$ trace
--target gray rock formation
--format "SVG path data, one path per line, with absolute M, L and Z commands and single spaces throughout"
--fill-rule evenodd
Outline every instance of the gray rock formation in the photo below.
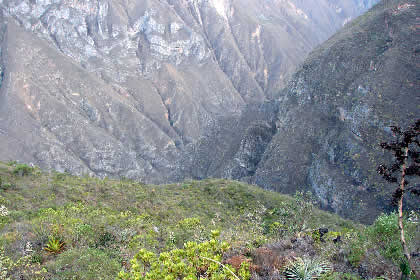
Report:
M 163 182 L 173 179 L 174 170 L 179 175 L 178 160 L 198 142 L 219 119 L 230 119 L 240 115 L 244 106 L 273 98 L 284 85 L 286 80 L 311 49 L 324 40 L 348 21 L 360 14 L 375 2 L 363 0 L 322 0 L 311 2 L 296 0 L 169 0 L 165 1 L 157 0 L 0 0 L 1 59 L 0 124 L 0 160 L 14 159 L 37 164 L 42 167 L 79 174 L 88 173 L 103 176 L 123 176 L 149 182 Z M 259 134 L 262 140 L 243 141 L 244 156 L 237 159 L 242 167 L 231 171 L 239 177 L 251 175 L 260 157 L 251 154 L 251 150 L 263 150 L 268 143 L 272 127 L 263 126 L 245 132 L 250 135 Z
M 211 158 L 212 166 L 218 167 L 205 173 L 196 159 L 192 159 L 193 176 L 202 177 L 223 176 L 255 183 L 263 187 L 291 194 L 298 189 L 311 190 L 316 194 L 323 206 L 345 216 L 369 222 L 381 210 L 390 206 L 389 199 L 395 186 L 390 186 L 375 171 L 380 162 L 389 162 L 389 156 L 379 147 L 379 143 L 392 140 L 391 125 L 406 127 L 420 118 L 419 53 L 416 1 L 391 0 L 380 3 L 364 15 L 352 22 L 311 53 L 279 96 L 276 107 L 277 111 L 275 119 L 269 113 L 253 119 L 246 113 L 235 121 L 243 132 L 234 142 L 229 142 L 230 136 L 227 132 L 231 129 L 230 124 L 223 124 L 215 129 L 214 135 L 222 134 L 216 142 L 232 143 L 224 150 L 212 151 L 221 159 Z M 204 142 L 197 146 L 196 158 L 202 158 L 201 154 L 209 154 L 213 147 Z M 270 134 L 274 125 L 275 133 Z M 202 166 L 210 166 L 207 162 Z M 411 204 L 416 208 L 420 205 Z

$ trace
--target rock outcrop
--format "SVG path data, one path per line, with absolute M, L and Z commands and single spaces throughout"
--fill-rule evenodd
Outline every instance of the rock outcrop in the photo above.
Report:
M 219 176 L 224 173 L 229 178 L 242 179 L 276 191 L 292 193 L 299 189 L 314 191 L 323 206 L 345 216 L 369 222 L 381 210 L 390 207 L 389 198 L 395 186 L 390 186 L 375 171 L 380 162 L 389 162 L 389 156 L 379 146 L 380 142 L 392 140 L 391 125 L 406 127 L 420 118 L 420 104 L 418 68 L 419 64 L 418 13 L 415 0 L 392 0 L 381 2 L 368 12 L 349 24 L 310 54 L 294 75 L 286 88 L 280 94 L 275 107 L 278 111 L 274 119 L 270 114 L 241 125 L 241 131 L 247 131 L 226 150 L 217 151 L 218 155 L 230 153 L 228 158 L 223 158 L 215 164 L 221 172 L 211 172 L 201 176 Z M 211 150 L 211 145 L 198 145 L 199 153 Z M 265 126 L 265 133 L 252 133 Z M 221 142 L 227 142 L 230 135 L 224 135 Z M 270 127 L 275 127 L 275 132 L 270 137 Z M 242 118 L 250 120 L 250 116 L 245 114 Z M 245 172 L 250 166 L 253 172 Z M 223 131 L 222 127 L 215 131 Z M 239 168 L 244 172 L 238 173 Z
M 360 14 L 375 2 L 363 0 L 323 0 L 309 3 L 297 0 L 276 0 L 270 1 L 248 0 L 148 0 L 82 0 L 0 0 L 1 78 L 0 103 L 0 160 L 14 159 L 34 163 L 42 167 L 79 174 L 87 173 L 102 176 L 122 176 L 155 183 L 173 180 L 178 160 L 221 118 L 229 119 L 240 115 L 243 107 L 249 104 L 259 104 L 275 97 L 295 68 L 316 45 L 326 39 L 350 19 Z M 268 142 L 271 128 L 263 127 L 248 131 L 248 135 L 261 134 L 262 140 L 258 143 L 252 140 L 243 145 L 243 151 L 262 150 Z M 249 155 L 252 165 L 232 172 L 241 176 L 250 176 L 260 158 Z M 243 163 L 248 160 L 246 156 L 241 159 Z

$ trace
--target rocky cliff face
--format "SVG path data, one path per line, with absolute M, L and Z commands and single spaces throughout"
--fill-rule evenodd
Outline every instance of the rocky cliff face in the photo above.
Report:
M 243 133 L 229 148 L 229 158 L 212 164 L 219 167 L 205 176 L 224 176 L 248 181 L 270 189 L 292 193 L 297 189 L 308 189 L 317 194 L 323 206 L 348 217 L 369 221 L 379 210 L 389 206 L 389 196 L 393 188 L 376 174 L 376 167 L 389 159 L 377 144 L 392 139 L 391 125 L 406 127 L 420 117 L 420 104 L 418 68 L 420 62 L 416 5 L 416 0 L 393 0 L 380 3 L 367 13 L 348 25 L 310 54 L 294 75 L 287 87 L 280 94 L 276 107 L 278 111 L 275 118 L 269 115 L 241 125 Z M 201 152 L 210 150 L 210 146 L 203 143 L 196 148 Z M 224 135 L 223 141 L 227 142 L 229 136 Z M 250 117 L 246 114 L 240 118 L 245 119 Z M 266 127 L 263 133 L 260 127 Z M 223 129 L 217 127 L 216 132 Z M 223 150 L 218 154 L 226 154 Z
M 238 1 L 230 0 L 82 0 L 0 0 L 1 77 L 0 106 L 0 160 L 16 159 L 37 164 L 43 167 L 80 174 L 89 173 L 104 176 L 123 176 L 151 182 L 171 181 L 178 160 L 221 118 L 228 119 L 240 115 L 241 107 L 273 98 L 297 65 L 310 50 L 350 20 L 360 14 L 375 2 L 363 0 L 323 0 L 312 2 L 293 0 L 273 0 L 269 1 L 245 0 Z M 262 150 L 269 140 L 262 131 L 261 142 L 244 144 L 243 150 Z M 255 165 L 259 159 L 250 154 L 250 159 Z M 261 133 L 257 130 L 249 131 L 250 135 Z M 233 173 L 244 174 L 240 169 Z M 264 124 L 260 129 L 266 131 Z

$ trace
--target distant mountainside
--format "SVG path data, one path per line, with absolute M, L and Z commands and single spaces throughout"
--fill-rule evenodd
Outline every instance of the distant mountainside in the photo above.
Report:
M 348 25 L 310 54 L 294 75 L 287 87 L 281 93 L 276 102 L 250 109 L 237 119 L 221 121 L 209 134 L 214 138 L 207 138 L 194 147 L 195 153 L 183 166 L 195 177 L 223 177 L 239 179 L 282 192 L 292 193 L 297 189 L 308 189 L 315 192 L 325 207 L 345 216 L 370 221 L 380 210 L 389 206 L 390 187 L 375 171 L 380 162 L 388 162 L 389 156 L 378 146 L 380 142 L 392 139 L 391 125 L 406 127 L 420 118 L 419 56 L 420 44 L 418 33 L 418 12 L 416 1 L 392 0 L 382 2 Z
M 376 2 L 363 0 L 321 0 L 317 1 L 285 0 L 260 1 L 256 0 L 147 0 L 100 0 L 72 1 L 68 0 L 18 1 L 0 0 L 0 45 L 1 49 L 0 130 L 0 160 L 15 159 L 62 171 L 78 174 L 89 173 L 101 176 L 122 176 L 150 182 L 171 181 L 179 159 L 222 118 L 233 118 L 240 115 L 242 108 L 248 104 L 259 104 L 276 96 L 296 67 L 313 48 L 326 39 L 351 19 L 361 14 Z

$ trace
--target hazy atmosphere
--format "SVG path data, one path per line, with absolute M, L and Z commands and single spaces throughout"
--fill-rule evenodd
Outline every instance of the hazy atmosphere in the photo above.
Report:
M 420 50 L 418 1 L 411 0 L 0 0 L 0 279 L 45 279 L 196 280 L 371 279 L 418 279 L 420 271 Z

